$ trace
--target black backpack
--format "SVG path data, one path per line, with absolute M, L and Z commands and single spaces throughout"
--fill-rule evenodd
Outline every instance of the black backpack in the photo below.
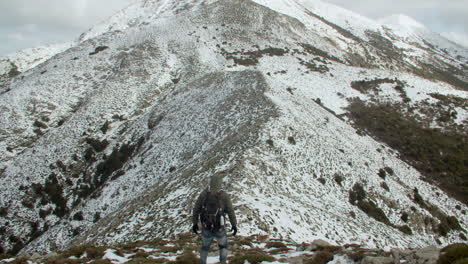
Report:
M 213 232 L 219 231 L 222 226 L 222 222 L 224 215 L 224 210 L 219 192 L 212 192 L 208 191 L 203 204 L 201 214 L 201 222 L 204 229 Z

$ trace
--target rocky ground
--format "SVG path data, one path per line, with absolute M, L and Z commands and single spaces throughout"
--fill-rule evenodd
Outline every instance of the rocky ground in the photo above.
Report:
M 468 244 L 454 244 L 443 248 L 431 247 L 415 249 L 394 249 L 388 250 L 363 248 L 356 244 L 352 244 L 341 246 L 332 245 L 325 241 L 321 240 L 300 244 L 280 239 L 271 238 L 265 235 L 255 235 L 246 237 L 242 236 L 230 237 L 229 263 L 293 263 L 300 264 L 304 263 L 321 264 L 329 263 L 336 264 L 358 263 L 363 264 L 396 264 L 400 263 L 413 264 L 430 264 L 434 263 L 441 264 L 463 264 L 468 263 Z M 104 246 L 86 245 L 44 255 L 24 255 L 13 257 L 4 255 L 0 257 L 0 263 L 31 264 L 41 263 L 48 264 L 58 264 L 93 263 L 98 264 L 115 263 L 199 263 L 198 252 L 200 245 L 200 239 L 195 235 L 187 233 L 177 235 L 172 240 L 157 239 L 150 241 L 138 241 L 120 245 Z M 212 243 L 208 263 L 218 263 L 218 254 L 216 244 Z

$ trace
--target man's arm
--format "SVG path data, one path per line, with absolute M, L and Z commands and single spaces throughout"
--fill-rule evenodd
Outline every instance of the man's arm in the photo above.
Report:
M 199 196 L 196 202 L 195 203 L 193 210 L 193 214 L 192 221 L 194 225 L 198 224 L 199 216 L 201 212 L 203 204 L 206 194 L 206 190 L 204 190 Z
M 237 222 L 236 217 L 231 200 L 227 193 L 224 193 L 224 199 L 225 212 L 228 214 L 230 222 L 232 227 L 237 227 Z

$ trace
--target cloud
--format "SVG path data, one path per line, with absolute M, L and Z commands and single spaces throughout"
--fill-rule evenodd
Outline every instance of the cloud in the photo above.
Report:
M 136 0 L 101 0 L 97 1 L 85 0 L 5 0 L 0 2 L 0 56 L 8 54 L 21 49 L 28 48 L 40 45 L 72 41 L 89 28 L 120 10 Z
M 15 26 L 19 24 L 39 24 L 50 27 L 57 27 L 71 29 L 69 30 L 88 28 L 98 21 L 107 17 L 129 4 L 132 0 L 102 0 L 98 1 L 82 0 L 16 0 L 14 1 L 0 1 L 0 24 L 3 26 Z
M 25 40 L 25 38 L 23 34 L 21 33 L 11 33 L 7 35 L 7 39 L 11 41 L 21 41 Z
M 351 1 L 347 0 L 324 0 L 343 7 L 373 19 L 378 19 L 386 17 L 393 14 L 404 14 L 413 18 L 422 23 L 434 31 L 438 32 L 457 31 L 468 33 L 468 6 L 465 0 L 404 0 L 395 0 L 391 1 L 385 0 L 355 0 Z
M 37 25 L 38 24 L 25 24 L 24 26 L 23 24 L 24 31 L 32 33 L 33 32 L 37 32 L 39 28 Z
M 458 33 L 460 32 L 444 32 L 440 34 L 442 35 L 448 39 L 467 48 L 468 48 L 468 34 Z

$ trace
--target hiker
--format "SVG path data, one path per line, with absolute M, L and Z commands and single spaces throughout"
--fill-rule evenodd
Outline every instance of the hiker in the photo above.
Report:
M 195 204 L 193 211 L 193 226 L 192 230 L 196 235 L 201 227 L 201 232 L 202 244 L 200 254 L 201 263 L 206 264 L 208 253 L 212 240 L 216 239 L 219 247 L 220 257 L 220 263 L 226 263 L 228 251 L 227 237 L 225 214 L 228 214 L 234 237 L 237 232 L 237 223 L 236 218 L 231 201 L 227 193 L 221 190 L 223 179 L 221 175 L 215 175 L 211 177 L 209 187 L 204 190 L 199 196 Z

